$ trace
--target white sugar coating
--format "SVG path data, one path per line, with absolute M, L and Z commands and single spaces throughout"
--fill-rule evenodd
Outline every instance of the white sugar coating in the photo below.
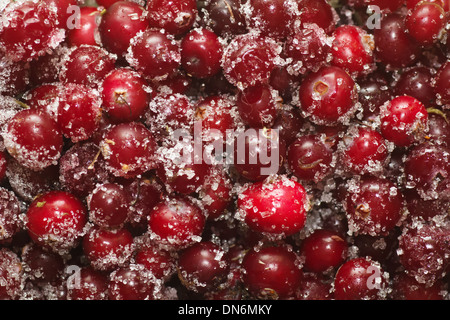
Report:
M 0 95 L 0 133 L 6 130 L 6 126 L 5 126 L 9 120 L 15 116 L 19 111 L 23 110 L 23 106 L 19 103 L 19 101 L 12 97 Z
M 14 192 L 0 186 L 0 240 L 10 239 L 22 226 L 22 221 L 20 217 L 21 213 L 21 208 L 20 203 Z

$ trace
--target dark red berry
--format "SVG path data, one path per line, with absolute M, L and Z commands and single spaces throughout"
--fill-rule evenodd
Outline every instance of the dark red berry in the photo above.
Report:
M 178 35 L 182 34 L 189 30 L 195 22 L 197 15 L 197 8 L 195 0 L 153 0 L 147 2 L 146 8 L 148 12 L 149 27 L 160 28 L 171 34 Z
M 153 29 L 147 29 L 144 31 L 139 33 L 131 40 L 131 44 L 126 55 L 126 59 L 129 64 L 148 79 L 157 81 L 166 79 L 166 78 L 175 73 L 181 62 L 180 48 L 177 42 L 169 35 L 168 35 L 161 30 Z
M 261 83 L 266 83 L 269 81 L 271 72 L 277 64 L 276 59 L 279 54 L 279 48 L 276 42 L 270 38 L 250 33 L 236 36 L 228 45 L 225 49 L 223 56 L 222 65 L 225 76 L 229 82 L 241 89 Z
M 148 216 L 148 225 L 151 239 L 160 244 L 169 248 L 179 249 L 193 244 L 201 239 L 201 235 L 203 231 L 205 223 L 205 216 L 199 207 L 194 203 L 185 198 L 178 196 L 174 196 L 164 200 L 155 206 Z
M 304 268 L 312 272 L 316 272 L 318 273 L 327 271 L 338 267 L 346 260 L 347 256 L 348 245 L 345 239 L 342 238 L 338 233 L 324 229 L 317 229 L 302 242 L 300 252 L 304 259 Z
M 395 12 L 384 15 L 380 22 L 380 29 L 374 29 L 375 55 L 376 60 L 390 68 L 397 68 L 409 66 L 419 57 L 419 46 L 410 36 L 407 32 L 404 20 L 406 19 L 400 14 Z
M 129 1 L 118 1 L 107 7 L 105 12 L 102 13 L 100 22 L 98 26 L 98 32 L 102 46 L 110 52 L 122 57 L 127 52 L 131 39 L 136 36 L 137 33 L 145 30 L 148 26 L 148 21 L 144 7 L 135 2 Z
M 219 246 L 211 242 L 198 242 L 181 252 L 177 265 L 178 267 L 178 276 L 184 286 L 191 290 L 198 292 L 204 292 L 214 289 L 222 282 L 226 279 L 227 272 L 229 268 L 229 262 L 225 253 Z
M 190 75 L 197 78 L 205 78 L 210 77 L 216 74 L 221 70 L 222 46 L 217 35 L 207 29 L 194 29 L 185 35 L 181 43 L 181 64 L 185 71 Z
M 299 261 L 297 255 L 292 251 L 285 247 L 268 246 L 263 248 L 253 249 L 247 252 L 242 262 L 243 274 L 242 278 L 245 286 L 252 296 L 259 299 L 285 299 L 293 297 L 296 290 L 301 286 L 302 280 L 302 272 L 299 265 Z
M 75 282 L 68 290 L 67 297 L 68 300 L 108 300 L 108 279 L 107 275 L 90 267 L 84 267 L 79 270 L 79 283 Z
M 388 284 L 387 281 L 386 276 L 379 263 L 370 259 L 361 257 L 352 259 L 344 263 L 339 269 L 336 274 L 334 282 L 334 298 L 337 300 L 381 300 L 386 299 L 388 290 L 386 288 Z
M 96 187 L 89 196 L 87 200 L 87 203 L 89 211 L 89 220 L 99 227 L 107 229 L 121 227 L 127 221 L 129 212 L 129 206 L 131 202 L 128 192 L 124 188 L 124 187 L 116 183 L 104 183 Z
M 293 143 L 289 145 L 287 156 L 287 162 L 292 173 L 301 180 L 318 182 L 325 178 L 330 173 L 332 169 L 331 165 L 333 161 L 333 151 L 326 143 L 322 135 L 307 135 L 298 137 Z
M 238 111 L 241 118 L 245 124 L 252 128 L 270 127 L 274 124 L 280 99 L 277 94 L 269 85 L 257 85 L 255 86 L 249 87 L 238 93 L 236 102 Z
M 102 153 L 105 159 L 107 168 L 114 176 L 125 177 L 131 178 L 143 173 L 155 167 L 155 153 L 156 147 L 154 139 L 150 131 L 140 122 L 126 122 L 128 123 L 118 124 L 112 127 L 105 135 L 101 143 Z
M 123 266 L 129 262 L 134 251 L 133 237 L 127 229 L 121 229 L 107 230 L 96 227 L 92 227 L 83 239 L 83 249 L 92 267 L 97 270 L 110 271 Z

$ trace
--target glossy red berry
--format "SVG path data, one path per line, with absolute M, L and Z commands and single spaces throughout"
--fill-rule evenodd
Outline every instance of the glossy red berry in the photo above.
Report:
M 295 176 L 301 180 L 318 182 L 325 178 L 330 173 L 332 168 L 331 165 L 333 161 L 333 151 L 326 143 L 322 135 L 307 135 L 298 137 L 293 143 L 289 145 L 287 156 L 287 161 L 289 168 Z
M 173 196 L 162 201 L 153 208 L 148 217 L 148 226 L 150 234 L 150 238 L 157 243 L 169 248 L 179 249 L 191 245 L 200 240 L 205 224 L 205 217 L 202 211 L 197 205 L 186 198 L 178 196 Z
M 274 124 L 277 113 L 278 103 L 281 101 L 276 92 L 268 85 L 257 85 L 255 86 L 249 87 L 238 93 L 236 102 L 238 111 L 241 118 L 245 124 L 252 128 L 270 127 Z
M 92 267 L 97 270 L 112 270 L 125 265 L 130 260 L 134 250 L 133 238 L 130 232 L 126 228 L 110 230 L 101 229 L 97 227 L 92 227 L 83 239 L 83 249 Z
M 45 112 L 37 109 L 26 109 L 19 112 L 11 119 L 7 122 L 6 130 L 3 134 L 3 138 L 5 146 L 9 154 L 15 158 L 20 164 L 34 170 L 41 170 L 51 165 L 56 164 L 61 155 L 63 144 L 63 137 L 59 127 L 52 117 Z
M 128 218 L 129 211 L 129 207 L 131 200 L 128 193 L 123 186 L 116 183 L 104 183 L 96 187 L 89 196 L 87 200 L 87 203 L 89 211 L 89 220 L 101 228 L 109 229 L 114 228 L 118 228 L 124 225 Z
M 102 153 L 105 159 L 107 168 L 114 176 L 125 177 L 131 178 L 143 173 L 155 167 L 155 155 L 156 145 L 152 134 L 142 123 L 136 122 L 128 122 L 113 126 L 105 135 L 101 143 Z
M 137 33 L 145 30 L 148 26 L 148 21 L 144 7 L 137 3 L 130 1 L 118 1 L 107 7 L 105 12 L 102 13 L 100 22 L 98 26 L 98 32 L 102 46 L 110 52 L 115 54 L 120 57 L 126 54 L 128 48 L 131 40 Z
M 56 48 L 64 38 L 64 32 L 57 24 L 57 15 L 48 4 L 43 1 L 22 0 L 11 2 L 3 8 L 2 17 L 0 24 L 0 45 L 2 53 L 8 57 L 11 61 L 29 61 L 45 54 L 49 50 Z
M 101 103 L 102 103 L 98 94 L 92 91 L 92 89 L 82 84 L 76 84 L 68 83 L 65 87 L 61 97 L 60 105 L 58 107 L 58 111 L 57 122 L 64 136 L 74 142 L 86 140 L 92 137 L 99 127 L 101 115 Z
M 97 7 L 90 6 L 80 7 L 79 28 L 72 28 L 67 31 L 67 41 L 71 46 L 90 45 L 98 45 L 96 35 L 98 31 L 98 21 L 101 15 L 101 13 Z
M 448 200 L 449 196 L 448 192 L 450 189 L 450 165 L 449 163 L 450 151 L 448 147 L 427 142 L 424 142 L 408 150 L 404 164 L 406 183 L 406 187 L 417 191 L 424 200 L 430 200 L 437 199 Z
M 318 229 L 302 241 L 300 253 L 304 258 L 304 268 L 312 272 L 321 273 L 338 267 L 347 259 L 348 246 L 347 242 L 338 233 L 324 229 Z
M 63 191 L 51 191 L 36 198 L 30 205 L 27 211 L 26 225 L 30 238 L 39 245 L 49 248 L 56 252 L 65 252 L 71 249 L 77 244 L 84 232 L 84 228 L 87 220 L 87 211 L 83 203 L 77 198 L 71 194 Z
M 269 246 L 261 248 L 249 250 L 245 255 L 242 264 L 243 272 L 242 279 L 245 286 L 252 296 L 261 299 L 285 299 L 293 297 L 294 293 L 302 285 L 302 273 L 297 255 L 292 251 L 285 247 Z
M 360 76 L 371 73 L 375 68 L 373 52 L 375 46 L 373 36 L 360 27 L 348 25 L 344 25 L 337 28 L 333 33 L 333 41 L 331 50 L 333 58 L 331 62 L 334 65 L 342 68 L 354 76 Z
M 374 29 L 375 55 L 376 60 L 381 62 L 384 65 L 390 68 L 396 68 L 409 66 L 419 57 L 419 46 L 409 35 L 405 26 L 405 17 L 397 12 L 393 12 L 383 16 L 380 22 L 380 29 Z
M 214 289 L 219 285 L 226 280 L 226 276 L 229 268 L 229 262 L 225 253 L 219 246 L 211 242 L 205 241 L 196 243 L 182 251 L 178 260 L 177 266 L 178 268 L 178 276 L 184 286 L 185 286 L 190 290 L 198 292 L 204 292 Z
M 370 176 L 366 176 L 357 181 L 351 181 L 346 194 L 344 206 L 346 210 L 350 231 L 359 234 L 368 234 L 373 236 L 386 234 L 394 228 L 402 220 L 405 213 L 405 207 L 403 195 L 397 186 L 392 182 L 383 178 L 377 178 Z
M 334 282 L 334 298 L 337 300 L 384 300 L 387 296 L 387 281 L 385 277 L 385 274 L 378 262 L 365 258 L 360 257 L 352 259 L 344 263 L 339 269 L 336 274 Z
M 210 77 L 218 73 L 221 69 L 221 62 L 223 49 L 218 37 L 215 33 L 206 29 L 194 29 L 185 35 L 181 43 L 181 64 L 184 70 L 190 75 L 197 78 L 205 78 Z
M 181 62 L 181 58 L 179 45 L 172 37 L 161 30 L 153 29 L 147 29 L 144 31 L 139 33 L 131 40 L 131 44 L 126 55 L 126 59 L 128 63 L 145 77 L 149 79 L 158 81 L 163 80 L 175 73 Z
M 79 270 L 79 283 L 75 283 L 68 289 L 67 298 L 69 300 L 108 300 L 108 279 L 107 275 L 88 266 L 89 267 L 84 267 Z
M 445 11 L 439 4 L 423 1 L 422 1 L 409 11 L 406 19 L 405 24 L 409 34 L 417 42 L 422 45 L 429 45 L 439 40 L 439 39 L 443 34 L 446 20 Z
M 386 103 L 381 109 L 381 121 L 380 130 L 383 137 L 401 147 L 408 146 L 417 141 L 422 140 L 427 129 L 428 114 L 424 105 L 418 100 L 410 96 L 399 96 Z
M 374 174 L 381 173 L 386 162 L 389 154 L 387 145 L 382 135 L 378 132 L 369 128 L 361 127 L 348 130 L 346 135 L 343 139 L 345 146 L 344 150 L 342 152 L 342 160 L 345 166 L 352 172 L 358 174 L 362 174 L 369 173 Z
M 23 248 L 21 253 L 21 257 L 26 267 L 27 274 L 34 283 L 42 284 L 55 282 L 63 275 L 65 264 L 63 257 L 56 253 L 46 249 L 34 243 L 30 243 Z
M 60 74 L 60 80 L 64 83 L 72 83 L 81 84 L 93 88 L 98 88 L 98 87 L 105 76 L 115 68 L 116 57 L 101 47 L 94 45 L 80 45 L 82 46 L 75 47 L 71 49 L 63 60 L 63 65 Z
M 240 216 L 250 228 L 256 231 L 274 235 L 290 235 L 295 233 L 302 229 L 305 223 L 307 214 L 310 206 L 308 196 L 303 186 L 299 183 L 291 179 L 281 176 L 279 178 L 269 179 L 251 184 L 239 195 L 237 204 Z
M 112 122 L 117 123 L 135 121 L 140 119 L 148 108 L 151 97 L 151 89 L 145 80 L 136 72 L 127 68 L 120 68 L 114 70 L 106 76 L 101 86 L 102 105 L 104 111 L 111 120 Z
M 302 82 L 299 89 L 299 99 L 298 104 L 305 116 L 315 123 L 321 125 L 332 125 L 348 121 L 354 115 L 357 99 L 357 91 L 354 80 L 341 68 L 333 66 L 326 66 L 321 68 L 316 72 L 310 73 Z

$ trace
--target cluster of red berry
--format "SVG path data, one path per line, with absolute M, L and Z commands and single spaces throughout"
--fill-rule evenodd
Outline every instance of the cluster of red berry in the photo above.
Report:
M 450 77 L 449 0 L 129 0 L 18 0 L 0 2 L 0 299 L 68 300 L 279 299 L 305 300 L 348 299 L 448 299 L 450 253 Z M 194 136 L 196 124 L 201 124 L 201 153 L 212 155 L 198 160 L 190 150 L 197 147 L 173 138 L 179 130 Z M 243 161 L 224 161 L 237 151 L 236 136 L 253 128 L 240 145 L 248 153 Z

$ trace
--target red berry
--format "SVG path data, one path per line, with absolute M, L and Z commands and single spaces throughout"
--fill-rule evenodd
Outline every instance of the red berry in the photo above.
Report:
M 222 65 L 225 76 L 229 82 L 241 89 L 261 83 L 266 83 L 269 81 L 271 72 L 276 65 L 276 59 L 279 54 L 279 48 L 277 44 L 273 39 L 248 33 L 243 35 L 236 36 L 228 45 L 225 49 L 223 56 Z
M 98 88 L 98 87 L 108 73 L 115 69 L 116 57 L 104 49 L 98 46 L 86 45 L 80 45 L 82 46 L 72 48 L 67 54 L 64 60 L 62 69 L 60 75 L 60 80 L 64 83 L 72 83 L 81 84 L 93 88 Z
M 140 32 L 131 40 L 131 44 L 126 55 L 126 59 L 129 64 L 148 79 L 157 81 L 166 79 L 166 78 L 175 73 L 181 62 L 180 50 L 179 46 L 170 35 L 168 35 L 161 30 L 151 29 L 147 29 L 146 31 Z
M 354 258 L 344 263 L 339 269 L 336 274 L 334 282 L 334 298 L 337 300 L 381 300 L 386 299 L 388 285 L 385 273 L 381 268 L 378 262 L 372 260 L 367 258 Z
M 100 22 L 98 26 L 98 31 L 101 43 L 108 51 L 117 55 L 120 57 L 126 54 L 128 48 L 131 40 L 137 33 L 145 30 L 148 26 L 148 20 L 146 16 L 144 7 L 135 2 L 129 1 L 117 1 L 106 8 L 106 12 L 102 13 Z
M 403 194 L 395 184 L 386 179 L 367 176 L 357 181 L 352 181 L 349 183 L 344 205 L 346 210 L 350 231 L 357 234 L 384 235 L 393 229 L 402 219 L 405 213 Z
M 380 130 L 383 137 L 401 147 L 410 145 L 415 142 L 423 139 L 427 128 L 428 114 L 424 105 L 416 99 L 410 96 L 399 96 L 386 103 L 381 109 L 381 123 Z
M 191 28 L 195 21 L 197 16 L 197 8 L 195 0 L 152 0 L 147 2 L 146 8 L 149 13 L 148 18 L 150 27 L 159 28 L 163 29 L 170 34 L 177 35 L 183 34 Z
M 154 154 L 156 147 L 154 139 L 151 133 L 142 123 L 136 122 L 127 122 L 122 124 L 118 124 L 109 129 L 105 135 L 101 143 L 102 153 L 105 159 L 107 168 L 114 176 L 131 178 L 143 173 L 154 168 L 155 164 Z
M 339 267 L 346 259 L 348 244 L 338 233 L 324 229 L 317 229 L 302 242 L 301 247 L 301 254 L 304 258 L 304 268 L 312 272 L 318 273 L 328 271 L 331 269 Z
M 238 111 L 241 118 L 245 124 L 252 128 L 270 127 L 274 124 L 277 113 L 277 105 L 280 100 L 277 95 L 271 87 L 267 85 L 258 85 L 249 87 L 238 93 L 236 102 Z
M 181 43 L 181 64 L 185 71 L 190 75 L 197 78 L 203 78 L 210 77 L 216 74 L 221 70 L 222 46 L 217 35 L 207 29 L 194 29 L 185 35 Z
M 305 223 L 307 213 L 309 209 L 309 200 L 306 192 L 304 188 L 300 183 L 282 176 L 251 184 L 239 195 L 237 205 L 241 217 L 249 227 L 256 231 L 274 235 L 290 235 L 295 233 L 302 229 Z
M 333 66 L 326 66 L 321 68 L 316 72 L 311 73 L 303 80 L 299 89 L 299 99 L 298 103 L 305 116 L 315 123 L 321 125 L 332 125 L 348 121 L 354 115 L 357 99 L 357 91 L 354 80 L 341 68 Z
M 205 223 L 205 216 L 199 207 L 194 203 L 186 198 L 178 196 L 174 196 L 164 200 L 155 206 L 149 214 L 148 221 L 148 225 L 151 239 L 157 243 L 169 248 L 179 249 L 193 244 L 201 239 L 201 235 L 203 231 Z
M 405 17 L 400 14 L 395 12 L 384 15 L 380 22 L 381 29 L 374 29 L 375 55 L 376 59 L 389 68 L 399 68 L 409 66 L 418 58 L 419 52 L 419 45 L 411 39 L 404 24 Z
M 108 300 L 108 278 L 105 274 L 90 267 L 84 267 L 79 270 L 79 283 L 75 283 L 68 290 L 67 296 L 68 300 Z
M 422 1 L 409 11 L 405 23 L 407 29 L 412 38 L 420 44 L 423 45 L 429 45 L 439 40 L 444 30 L 446 21 L 444 9 L 439 4 Z
M 89 213 L 89 220 L 101 228 L 109 229 L 121 227 L 128 219 L 130 200 L 128 192 L 120 185 L 116 183 L 104 183 L 96 187 L 88 197 L 87 202 Z
M 135 260 L 136 264 L 140 264 L 144 266 L 146 271 L 150 272 L 152 274 L 158 279 L 162 279 L 166 280 L 170 278 L 176 270 L 176 260 L 169 251 L 161 250 L 158 247 L 149 245 L 151 246 L 145 246 L 137 251 L 135 256 Z
M 71 46 L 90 45 L 98 45 L 96 37 L 96 33 L 98 32 L 98 20 L 102 14 L 97 7 L 86 6 L 80 8 L 80 15 L 79 20 L 80 28 L 72 28 L 67 31 L 67 41 Z
M 343 163 L 351 172 L 358 174 L 370 173 L 372 174 L 381 173 L 388 157 L 388 148 L 382 135 L 378 131 L 363 127 L 347 130 L 347 134 L 343 139 L 346 148 L 342 151 Z
M 242 262 L 243 274 L 242 278 L 245 286 L 252 296 L 259 299 L 286 299 L 292 297 L 297 289 L 302 285 L 302 272 L 300 269 L 298 257 L 293 251 L 285 247 L 268 246 L 262 248 L 252 249 L 247 252 Z
M 331 165 L 333 161 L 333 151 L 326 143 L 322 135 L 307 135 L 298 137 L 293 143 L 289 145 L 287 156 L 287 161 L 290 169 L 295 176 L 301 180 L 318 182 L 325 178 L 330 173 L 332 168 Z
M 182 251 L 178 260 L 178 275 L 183 285 L 189 289 L 198 292 L 205 292 L 216 288 L 220 283 L 225 281 L 229 266 L 229 262 L 225 253 L 219 246 L 211 242 L 198 242 L 187 248 Z
M 120 68 L 113 71 L 106 76 L 101 86 L 101 92 L 104 110 L 111 121 L 116 123 L 123 122 L 127 122 L 139 120 L 144 114 L 148 107 L 149 102 L 151 98 L 151 89 L 143 78 L 139 74 L 132 70 L 127 68 Z
M 360 76 L 371 73 L 375 67 L 373 55 L 373 51 L 375 46 L 373 36 L 357 26 L 343 25 L 336 29 L 333 34 L 332 53 L 333 59 L 331 63 L 334 65 L 342 68 L 351 74 L 356 76 Z
M 87 212 L 85 207 L 81 201 L 71 194 L 63 191 L 51 191 L 36 198 L 30 205 L 26 213 L 27 217 L 26 224 L 30 238 L 38 244 L 51 249 L 57 252 L 65 252 L 75 247 L 83 234 L 85 225 L 87 220 Z
M 74 84 L 70 83 L 65 85 L 64 91 L 62 94 L 58 112 L 57 122 L 64 136 L 68 138 L 73 142 L 76 142 L 89 139 L 98 129 L 101 116 L 101 101 L 99 95 L 94 92 L 87 86 L 80 84 Z
M 2 18 L 0 22 L 0 46 L 3 53 L 9 59 L 13 61 L 29 61 L 45 54 L 47 50 L 56 48 L 64 37 L 64 32 L 57 24 L 57 15 L 48 4 L 43 1 L 22 0 L 11 2 L 2 10 Z
M 4 300 L 8 300 L 17 299 L 20 295 L 22 291 L 24 283 L 23 278 L 24 272 L 23 267 L 19 258 L 16 253 L 7 248 L 0 248 L 0 275 L 3 281 L 0 284 L 0 299 Z
M 43 111 L 35 109 L 26 109 L 19 112 L 11 119 L 7 122 L 6 130 L 3 134 L 4 143 L 8 153 L 14 157 L 20 164 L 34 170 L 41 170 L 53 164 L 56 164 L 61 155 L 63 144 L 63 138 L 58 125 L 48 114 Z
M 97 270 L 110 271 L 119 267 L 126 265 L 130 260 L 134 250 L 133 238 L 130 232 L 126 229 L 119 229 L 109 230 L 101 229 L 97 227 L 92 227 L 83 239 L 83 249 L 93 268 Z

